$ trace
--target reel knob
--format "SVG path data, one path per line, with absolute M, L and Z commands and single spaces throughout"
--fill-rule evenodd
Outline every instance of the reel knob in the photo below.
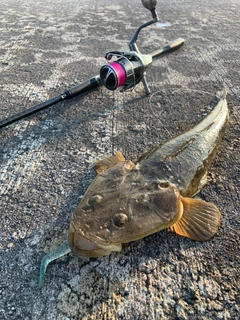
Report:
M 158 0 L 141 0 L 143 5 L 145 8 L 150 10 L 150 11 L 154 9 L 155 9 L 155 8 L 157 4 Z

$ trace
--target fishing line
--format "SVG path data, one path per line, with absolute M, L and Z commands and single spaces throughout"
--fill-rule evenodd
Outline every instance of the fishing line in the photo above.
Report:
M 156 57 L 170 53 L 181 47 L 185 41 L 183 38 L 179 38 L 169 43 L 163 47 L 149 54 L 141 54 L 136 43 L 139 33 L 142 29 L 159 21 L 156 10 L 156 7 L 158 0 L 142 0 L 142 5 L 151 12 L 153 19 L 143 24 L 138 27 L 129 43 L 130 51 L 118 52 L 120 51 L 110 51 L 105 54 L 106 60 L 111 60 L 113 56 L 116 56 L 117 60 L 109 63 L 102 66 L 99 74 L 69 89 L 57 96 L 43 102 L 28 109 L 22 111 L 7 118 L 0 120 L 0 128 L 3 128 L 9 125 L 34 114 L 51 106 L 58 103 L 82 94 L 85 94 L 103 85 L 110 90 L 115 90 L 119 87 L 121 92 L 134 88 L 139 82 L 143 83 L 147 96 L 151 93 L 146 77 L 146 69 Z M 165 26 L 170 26 L 167 24 L 162 24 Z

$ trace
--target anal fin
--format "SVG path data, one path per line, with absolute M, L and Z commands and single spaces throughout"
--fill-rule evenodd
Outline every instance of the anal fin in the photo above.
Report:
M 217 233 L 219 228 L 221 215 L 218 209 L 214 204 L 206 202 L 200 199 L 184 198 L 182 197 L 182 201 L 184 209 L 183 214 L 180 220 L 169 228 L 173 231 L 182 236 L 187 237 L 193 240 L 200 241 L 206 241 L 210 239 Z
M 105 170 L 111 167 L 120 162 L 124 162 L 125 160 L 125 159 L 120 151 L 117 151 L 116 154 L 103 159 L 98 161 L 95 165 L 94 167 L 98 174 Z

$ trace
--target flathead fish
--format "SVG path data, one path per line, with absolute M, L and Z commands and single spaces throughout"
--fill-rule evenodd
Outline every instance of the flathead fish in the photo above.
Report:
M 43 258 L 40 274 L 39 284 L 42 284 L 47 265 L 51 261 L 71 251 L 78 256 L 97 257 L 108 255 L 113 251 L 120 251 L 123 243 L 131 242 L 167 228 L 182 236 L 198 241 L 206 241 L 212 238 L 218 231 L 220 223 L 220 213 L 217 207 L 213 204 L 200 199 L 192 198 L 207 182 L 207 171 L 215 156 L 221 139 L 225 131 L 228 118 L 228 110 L 226 98 L 226 89 L 218 94 L 218 101 L 215 107 L 205 119 L 192 129 L 156 147 L 144 154 L 136 161 L 127 161 L 119 151 L 114 155 L 100 161 L 94 166 L 98 174 L 87 190 L 71 218 L 68 239 L 68 243 Z

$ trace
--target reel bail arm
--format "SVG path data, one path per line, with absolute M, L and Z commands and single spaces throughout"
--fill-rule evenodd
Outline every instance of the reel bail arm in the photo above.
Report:
M 106 88 L 110 90 L 114 90 L 120 87 L 122 92 L 126 90 L 133 87 L 141 81 L 144 86 L 146 94 L 149 95 L 151 92 L 147 82 L 146 75 L 146 70 L 148 66 L 152 63 L 152 59 L 164 53 L 169 53 L 177 49 L 183 44 L 185 40 L 181 38 L 175 40 L 166 45 L 162 48 L 156 51 L 152 54 L 144 55 L 139 50 L 136 42 L 140 31 L 145 28 L 159 21 L 159 19 L 156 10 L 157 0 L 141 0 L 144 7 L 151 11 L 152 16 L 152 20 L 149 21 L 143 24 L 138 27 L 129 43 L 129 47 L 131 51 L 127 52 L 110 51 L 106 53 L 105 57 L 108 61 L 112 59 L 113 56 L 116 56 L 116 60 L 102 66 L 100 72 L 100 76 L 102 83 Z

